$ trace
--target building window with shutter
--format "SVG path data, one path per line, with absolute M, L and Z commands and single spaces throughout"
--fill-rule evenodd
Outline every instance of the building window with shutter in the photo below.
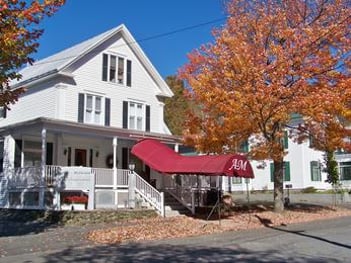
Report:
M 116 83 L 130 87 L 131 87 L 132 83 L 132 64 L 131 60 L 126 59 L 123 57 L 118 56 L 110 54 L 103 54 L 102 57 L 102 80 L 107 82 Z
M 242 178 L 240 177 L 231 177 L 232 183 L 233 184 L 242 184 Z
M 150 106 L 142 103 L 130 101 L 129 102 L 125 101 L 123 105 L 123 128 L 125 128 L 135 130 L 146 131 L 150 131 Z
M 95 95 L 89 94 L 84 94 L 80 93 L 78 100 L 78 122 L 93 124 L 103 125 L 108 126 L 110 125 L 110 99 Z
M 351 162 L 341 162 L 339 163 L 340 175 L 340 180 L 343 181 L 351 181 Z
M 286 181 L 291 181 L 290 174 L 290 162 L 285 162 L 284 160 L 283 171 L 284 176 L 283 180 Z M 270 172 L 271 182 L 274 182 L 274 163 L 270 163 Z
M 310 162 L 311 176 L 311 181 L 321 181 L 321 167 L 319 162 L 317 161 L 312 161 Z
M 240 144 L 239 148 L 239 152 L 244 153 L 248 153 L 249 151 L 249 145 L 248 140 L 246 140 Z

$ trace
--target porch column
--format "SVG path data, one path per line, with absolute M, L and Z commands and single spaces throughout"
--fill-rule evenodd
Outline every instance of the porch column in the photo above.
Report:
M 174 147 L 174 151 L 178 153 L 179 151 L 179 145 L 177 142 Z
M 8 176 L 9 176 L 9 170 L 13 169 L 14 168 L 15 150 L 16 145 L 15 143 L 15 139 L 10 135 L 9 135 L 4 138 L 4 143 L 3 170 L 5 175 Z
M 47 153 L 46 144 L 46 130 L 44 127 L 41 132 L 42 149 L 41 158 L 41 178 L 40 182 L 39 201 L 39 207 L 42 209 L 44 209 L 44 196 L 46 187 L 45 186 L 45 177 L 46 159 L 46 151 Z
M 118 206 L 118 200 L 117 183 L 118 183 L 117 178 L 117 151 L 118 139 L 119 138 L 115 137 L 113 139 L 113 187 L 115 195 L 115 205 Z

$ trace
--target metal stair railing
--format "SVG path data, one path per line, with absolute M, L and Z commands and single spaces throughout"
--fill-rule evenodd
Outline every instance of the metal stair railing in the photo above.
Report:
M 135 191 L 140 195 L 150 204 L 154 207 L 159 214 L 163 217 L 165 216 L 164 201 L 164 193 L 159 191 L 152 186 L 147 182 L 140 176 L 137 173 L 133 172 L 135 177 Z

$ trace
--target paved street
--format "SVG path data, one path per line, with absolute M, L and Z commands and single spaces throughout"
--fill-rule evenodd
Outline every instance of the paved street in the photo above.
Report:
M 121 245 L 95 245 L 85 241 L 79 245 L 73 241 L 81 239 L 85 229 L 69 228 L 65 230 L 61 229 L 53 229 L 36 234 L 28 234 L 24 236 L 0 237 L 0 249 L 14 248 L 4 257 L 0 258 L 0 262 L 235 262 L 312 262 L 349 262 L 351 257 L 351 217 L 337 219 L 273 228 L 264 228 L 255 230 L 236 232 L 197 237 L 150 242 L 125 244 Z M 37 248 L 33 251 L 27 251 L 20 248 L 28 245 L 28 241 L 34 245 L 43 246 L 43 249 Z M 49 243 L 40 243 L 40 240 L 51 240 L 55 243 L 56 239 L 63 240 L 55 246 Z M 67 240 L 66 246 L 63 241 Z M 74 231 L 78 232 L 74 236 Z

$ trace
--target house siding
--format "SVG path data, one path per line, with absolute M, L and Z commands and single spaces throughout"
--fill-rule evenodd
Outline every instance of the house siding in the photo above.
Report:
M 156 96 L 159 89 L 156 84 L 123 39 L 118 39 L 114 39 L 115 43 L 102 49 L 94 50 L 94 56 L 86 56 L 90 60 L 82 62 L 80 65 L 73 65 L 70 69 L 75 77 L 74 78 L 75 85 L 70 85 L 66 90 L 66 110 L 65 119 L 71 121 L 77 121 L 78 111 L 78 93 L 87 93 L 101 96 L 109 98 L 111 103 L 110 108 L 111 112 L 110 119 L 110 126 L 121 128 L 123 127 L 122 123 L 123 101 L 134 101 L 150 105 L 151 115 L 150 132 L 165 133 L 163 122 L 160 118 L 163 117 L 163 108 Z M 124 85 L 102 81 L 102 54 L 106 52 L 119 55 L 132 61 L 132 86 L 128 87 Z
M 2 127 L 16 123 L 25 121 L 41 117 L 53 118 L 57 118 L 57 112 L 58 94 L 59 90 L 55 86 L 58 82 L 51 82 L 40 85 L 37 85 L 28 89 L 19 99 L 14 105 L 10 105 L 10 109 L 7 113 L 7 117 L 0 120 L 0 127 Z

